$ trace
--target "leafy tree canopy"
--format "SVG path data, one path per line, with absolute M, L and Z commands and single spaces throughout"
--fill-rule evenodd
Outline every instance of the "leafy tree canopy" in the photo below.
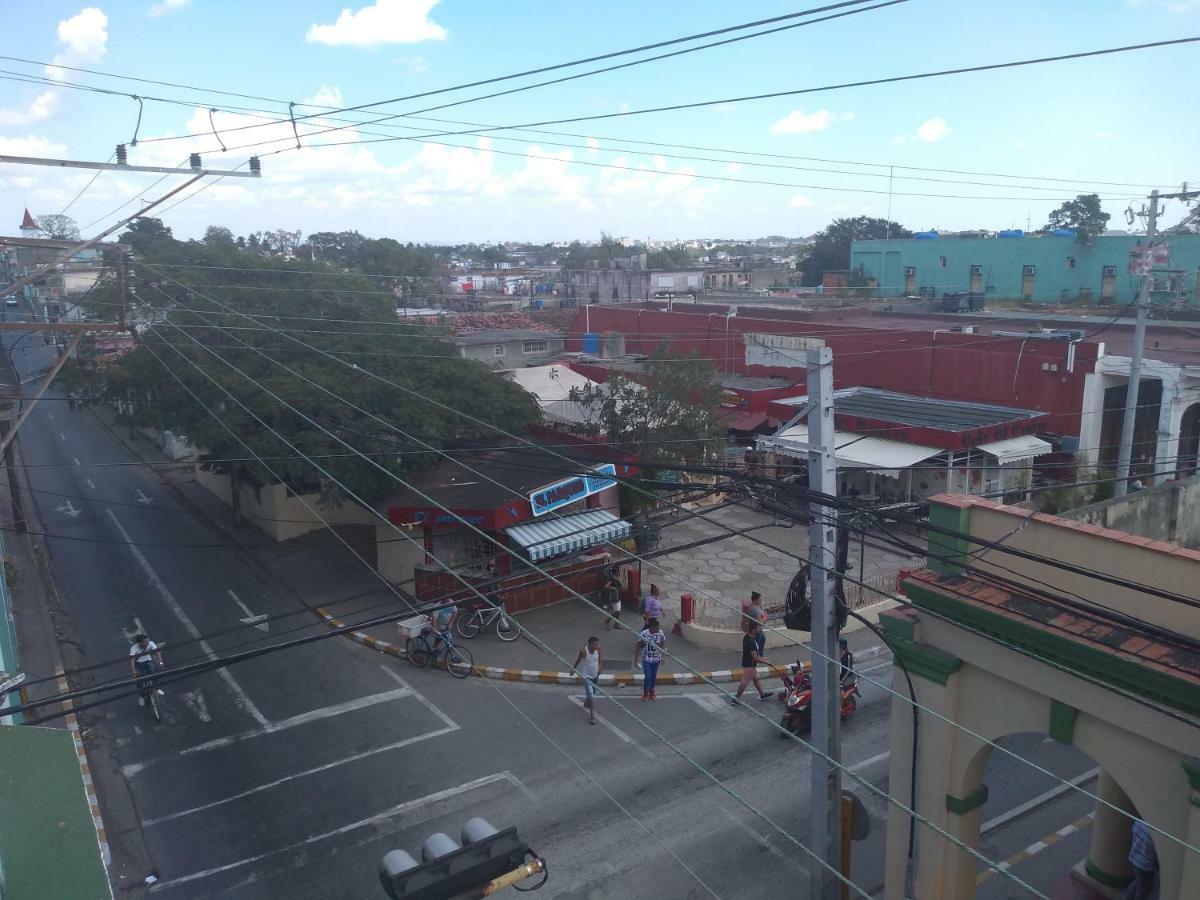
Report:
M 884 219 L 861 216 L 854 218 L 839 218 L 815 235 L 807 252 L 799 261 L 799 266 L 803 271 L 803 285 L 819 285 L 825 272 L 848 270 L 850 266 L 851 241 L 891 238 L 912 238 L 912 232 L 897 223 Z
M 1056 229 L 1071 229 L 1076 231 L 1076 241 L 1081 244 L 1090 244 L 1095 237 L 1103 233 L 1111 216 L 1102 209 L 1100 198 L 1097 194 L 1080 194 L 1075 199 L 1067 201 L 1051 212 L 1043 232 L 1050 232 Z
M 496 437 L 493 429 L 469 420 L 470 416 L 519 434 L 540 420 L 540 411 L 528 392 L 498 377 L 485 364 L 461 359 L 442 331 L 398 322 L 391 291 L 372 279 L 324 265 L 267 257 L 229 241 L 223 229 L 210 229 L 203 241 L 176 241 L 160 221 L 141 219 L 121 239 L 135 247 L 134 284 L 143 327 L 140 346 L 118 359 L 65 375 L 73 390 L 132 404 L 134 422 L 172 430 L 217 461 L 250 455 L 207 410 L 211 410 L 262 457 L 285 457 L 269 463 L 293 489 L 338 494 L 336 487 L 217 387 L 224 388 L 360 496 L 371 502 L 401 487 L 395 480 L 357 458 L 326 429 L 403 478 L 438 459 L 426 446 L 442 447 L 466 440 Z M 260 464 L 213 462 L 213 467 L 254 483 L 269 483 L 273 476 Z M 391 387 L 301 345 L 300 340 L 400 386 Z M 178 376 L 204 403 L 197 403 L 170 373 Z
M 81 240 L 80 231 L 77 223 L 72 217 L 60 214 L 47 214 L 34 217 L 40 229 L 37 234 L 44 238 L 59 240 Z

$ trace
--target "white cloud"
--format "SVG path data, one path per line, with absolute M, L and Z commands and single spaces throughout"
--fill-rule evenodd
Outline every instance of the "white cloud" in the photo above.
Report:
M 1095 134 L 1095 140 L 1106 141 L 1112 139 L 1112 133 L 1108 131 L 1100 131 Z
M 44 68 L 46 77 L 58 80 L 68 80 L 71 74 L 60 66 L 98 63 L 106 53 L 108 19 L 99 8 L 86 7 L 73 17 L 59 21 L 57 28 L 57 37 L 62 46 L 49 65 Z M 56 112 L 61 89 L 52 87 L 41 92 L 25 108 L 0 108 L 0 125 L 11 126 L 23 126 L 46 120 Z
M 917 129 L 915 135 L 919 141 L 927 143 L 936 143 L 950 134 L 952 130 L 948 124 L 940 117 L 934 117 L 921 124 Z
M 424 57 L 417 55 L 412 56 L 398 57 L 396 62 L 406 67 L 411 74 L 416 75 L 424 74 L 428 69 L 428 64 Z
M 156 17 L 164 15 L 168 13 L 182 9 L 190 5 L 191 0 L 161 0 L 148 8 L 148 15 L 152 17 Z
M 306 98 L 303 102 L 308 105 L 332 107 L 339 107 L 343 106 L 343 97 L 339 87 L 322 84 L 317 91 L 312 97 Z
M 773 124 L 769 130 L 771 134 L 800 134 L 821 131 L 829 128 L 835 118 L 834 114 L 827 110 L 823 109 L 807 114 L 800 110 L 794 110 Z
M 446 39 L 447 33 L 444 28 L 429 19 L 429 14 L 440 0 L 375 0 L 377 1 L 356 11 L 343 9 L 334 24 L 312 24 L 305 38 L 309 43 L 320 43 L 329 46 L 373 46 L 381 44 L 403 44 Z
M 24 137 L 8 137 L 0 136 L 0 154 L 18 156 L 52 156 L 61 157 L 67 153 L 66 145 L 35 135 L 31 135 Z
M 918 127 L 912 135 L 900 135 L 892 137 L 889 142 L 894 145 L 901 145 L 909 143 L 937 143 L 952 133 L 953 129 L 940 117 L 935 117 L 927 120 Z
M 789 204 L 791 207 L 798 208 L 808 208 L 813 206 L 814 202 L 811 198 L 798 194 L 792 198 Z

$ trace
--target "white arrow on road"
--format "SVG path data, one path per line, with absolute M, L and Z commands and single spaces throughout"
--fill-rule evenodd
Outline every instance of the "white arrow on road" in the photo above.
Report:
M 269 630 L 269 624 L 265 621 L 268 617 L 264 614 L 255 615 L 251 611 L 241 600 L 233 590 L 229 589 L 227 592 L 237 605 L 246 615 L 240 620 L 245 624 L 252 625 L 261 631 L 265 632 Z
M 74 508 L 69 499 L 61 506 L 56 508 L 56 511 L 63 513 L 74 519 L 83 512 L 83 510 Z
M 138 495 L 137 502 L 146 505 L 148 505 L 154 502 L 153 498 L 147 496 L 139 489 L 137 492 Z

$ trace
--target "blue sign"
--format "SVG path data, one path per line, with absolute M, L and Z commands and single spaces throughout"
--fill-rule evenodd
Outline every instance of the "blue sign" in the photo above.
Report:
M 533 515 L 538 516 L 570 504 L 591 495 L 598 493 L 615 484 L 616 469 L 614 464 L 604 464 L 594 468 L 594 475 L 572 477 L 539 489 L 529 496 Z

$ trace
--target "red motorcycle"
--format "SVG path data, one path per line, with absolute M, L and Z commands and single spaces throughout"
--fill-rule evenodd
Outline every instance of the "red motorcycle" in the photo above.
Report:
M 791 674 L 781 676 L 785 689 L 781 695 L 785 705 L 785 710 L 780 723 L 792 735 L 807 734 L 811 729 L 812 683 L 810 674 L 804 671 L 802 665 L 798 662 L 791 666 Z M 857 697 L 861 696 L 858 687 L 858 677 L 852 673 L 841 681 L 841 702 L 840 717 L 844 722 L 857 708 Z

